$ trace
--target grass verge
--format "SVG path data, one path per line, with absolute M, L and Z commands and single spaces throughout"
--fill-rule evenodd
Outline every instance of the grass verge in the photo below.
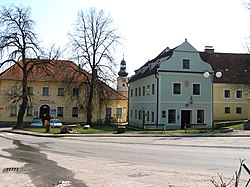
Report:
M 165 132 L 162 130 L 146 130 L 148 131 L 140 130 L 135 130 L 127 128 L 125 133 L 128 134 L 175 134 L 196 134 L 215 133 L 220 133 L 220 130 L 200 130 L 190 129 L 186 131 L 184 130 L 166 130 Z M 83 127 L 82 126 L 78 127 L 72 127 L 73 132 L 81 134 L 116 134 L 117 132 L 117 130 L 114 126 L 102 124 L 103 125 L 97 124 L 92 124 L 90 128 L 88 129 L 83 129 Z M 42 133 L 45 133 L 46 131 L 45 127 L 28 127 L 26 128 L 23 129 L 27 131 Z M 51 127 L 50 133 L 52 134 L 56 134 L 60 133 L 60 128 L 56 127 L 55 128 Z M 243 127 L 243 125 L 235 125 L 230 128 L 238 129 L 242 129 Z

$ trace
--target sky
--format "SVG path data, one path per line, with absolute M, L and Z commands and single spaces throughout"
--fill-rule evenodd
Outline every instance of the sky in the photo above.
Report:
M 123 58 L 123 54 L 127 65 L 127 69 L 129 76 L 133 75 L 135 70 L 139 68 L 149 60 L 154 58 L 163 50 L 167 47 L 173 48 L 183 43 L 185 39 L 199 51 L 203 51 L 206 46 L 214 46 L 215 52 L 232 53 L 247 53 L 246 43 L 250 38 L 250 12 L 243 3 L 250 2 L 250 0 L 152 0 L 0 0 L 0 5 L 8 6 L 13 5 L 17 6 L 22 5 L 27 6 L 31 8 L 31 17 L 36 23 L 35 30 L 42 45 L 48 47 L 53 44 L 63 47 L 68 43 L 68 33 L 73 31 L 78 11 L 83 10 L 87 10 L 91 7 L 96 7 L 97 10 L 103 9 L 106 13 L 110 15 L 114 22 L 114 27 L 118 27 L 118 34 L 123 37 L 122 44 L 116 48 L 115 58 L 118 65 Z

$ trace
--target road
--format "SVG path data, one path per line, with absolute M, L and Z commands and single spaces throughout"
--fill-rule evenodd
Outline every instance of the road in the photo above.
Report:
M 1 133 L 0 140 L 0 158 L 3 162 L 2 169 L 15 166 L 21 168 L 19 172 L 2 172 L 1 179 L 8 181 L 11 173 L 18 181 L 12 183 L 20 182 L 20 187 L 23 180 L 29 181 L 24 186 L 28 184 L 31 186 L 55 186 L 60 180 L 65 181 L 69 181 L 76 186 L 159 186 L 213 186 L 211 182 L 212 177 L 219 181 L 217 173 L 223 174 L 223 179 L 228 182 L 239 167 L 239 159 L 246 159 L 245 164 L 250 166 L 250 152 L 249 137 L 75 137 L 53 138 L 27 136 L 9 133 Z M 242 173 L 243 185 L 249 177 L 249 176 L 243 169 Z

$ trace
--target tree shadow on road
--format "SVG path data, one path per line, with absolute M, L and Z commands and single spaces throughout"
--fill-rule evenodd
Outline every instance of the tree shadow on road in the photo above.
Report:
M 73 173 L 69 170 L 60 166 L 58 166 L 56 162 L 48 159 L 46 154 L 42 153 L 37 149 L 33 147 L 22 144 L 19 140 L 13 140 L 13 144 L 17 146 L 18 147 L 4 149 L 2 150 L 11 154 L 11 156 L 5 156 L 1 155 L 1 157 L 3 157 L 20 162 L 26 162 L 25 166 L 21 168 L 20 172 L 24 174 L 28 174 L 32 181 L 35 186 L 42 187 L 46 187 L 55 186 L 59 184 L 59 181 L 69 181 L 72 185 L 69 186 L 86 186 L 83 181 L 75 179 L 74 177 L 74 173 Z

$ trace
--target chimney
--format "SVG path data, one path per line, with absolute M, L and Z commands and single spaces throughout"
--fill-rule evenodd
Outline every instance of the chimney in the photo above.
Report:
M 213 46 L 205 46 L 205 50 L 203 50 L 207 53 L 214 53 L 214 49 Z

